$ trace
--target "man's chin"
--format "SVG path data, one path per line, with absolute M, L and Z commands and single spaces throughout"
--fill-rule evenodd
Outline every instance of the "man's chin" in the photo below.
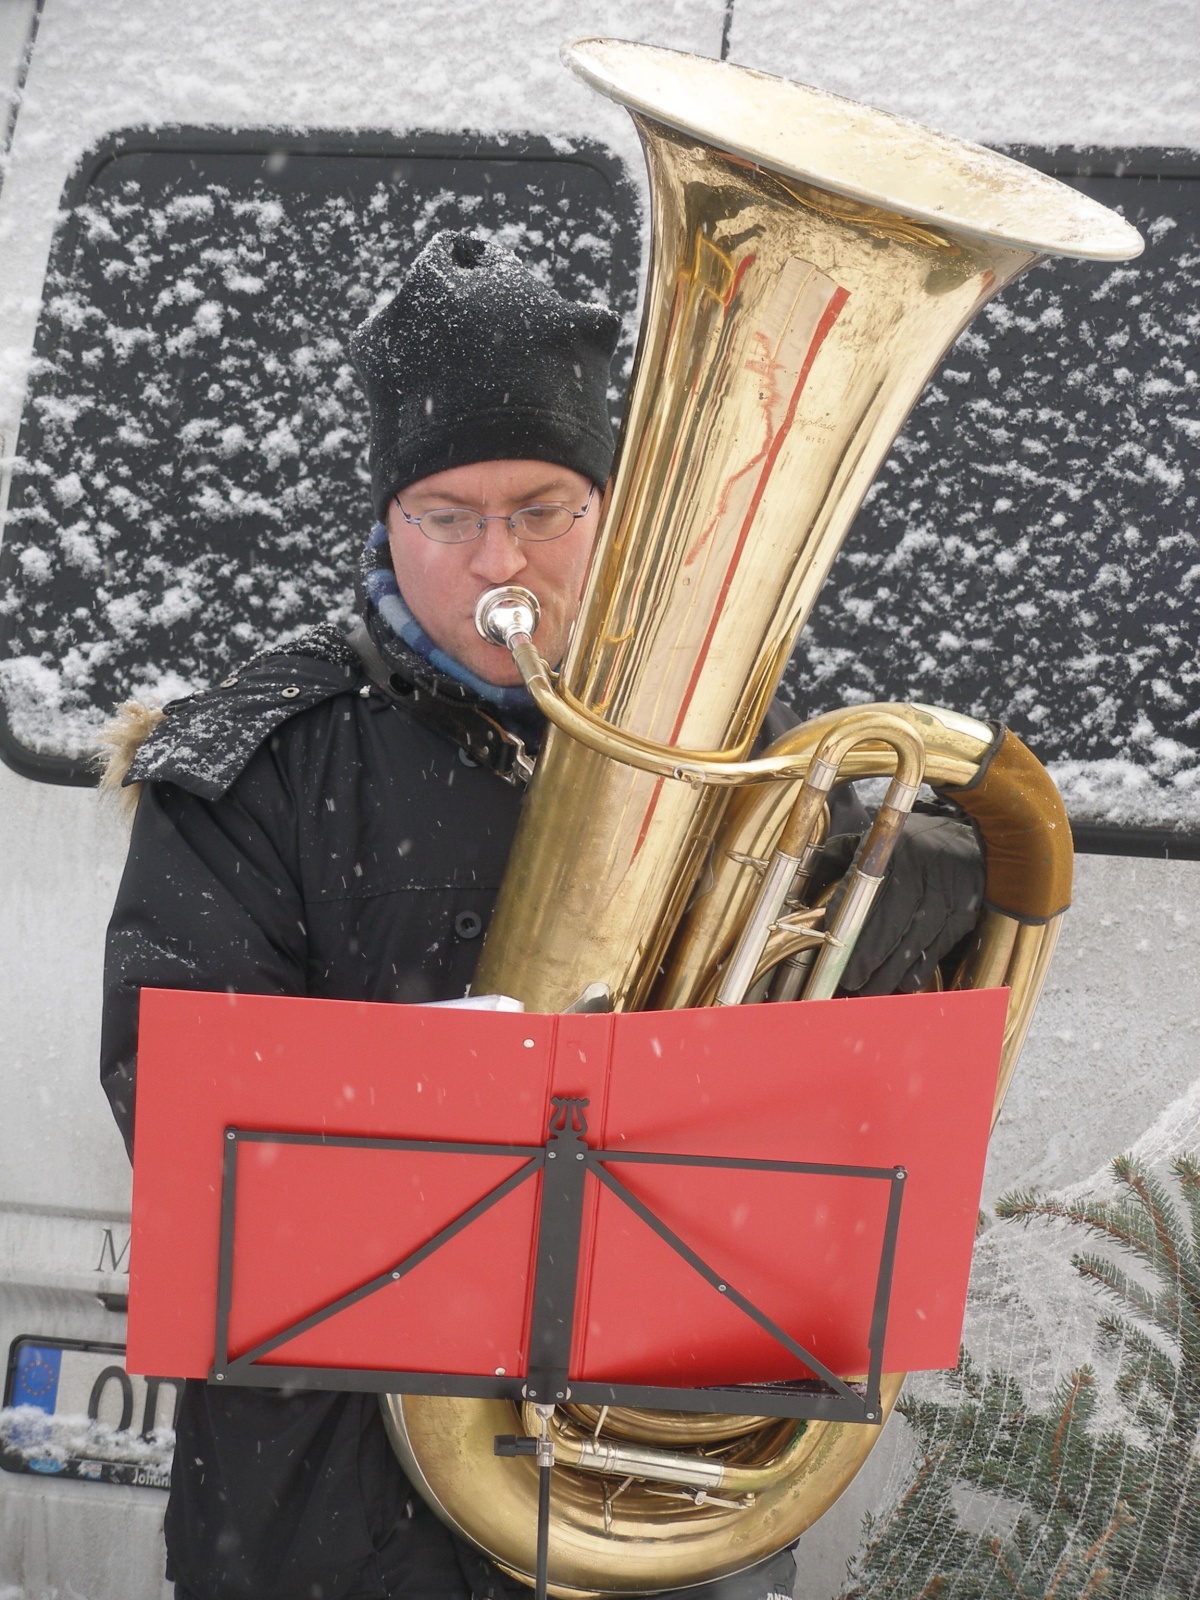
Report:
M 466 649 L 452 653 L 475 676 L 496 687 L 507 688 L 520 686 L 522 682 L 519 671 L 508 652 L 495 647 L 484 647 L 479 649 Z

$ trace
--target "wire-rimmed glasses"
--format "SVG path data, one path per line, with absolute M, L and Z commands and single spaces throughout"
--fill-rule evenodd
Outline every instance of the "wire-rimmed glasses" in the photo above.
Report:
M 498 520 L 506 522 L 514 537 L 521 541 L 544 542 L 564 536 L 579 518 L 586 515 L 591 506 L 596 490 L 592 484 L 586 503 L 578 512 L 557 504 L 536 504 L 521 508 L 508 515 L 499 514 L 483 515 L 473 509 L 462 507 L 435 508 L 416 516 L 410 515 L 403 506 L 398 493 L 392 497 L 406 522 L 418 527 L 423 535 L 434 542 L 445 544 L 458 544 L 472 541 L 480 537 L 489 521 Z

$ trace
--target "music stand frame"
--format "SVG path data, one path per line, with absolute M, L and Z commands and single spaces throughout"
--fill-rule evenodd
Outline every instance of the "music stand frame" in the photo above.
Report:
M 225 1386 L 282 1387 L 433 1395 L 735 1414 L 879 1425 L 882 1421 L 880 1379 L 906 1169 L 592 1148 L 585 1141 L 587 1099 L 553 1096 L 546 1141 L 542 1146 L 321 1134 L 226 1127 L 224 1143 L 214 1361 L 208 1381 Z M 227 1338 L 233 1290 L 238 1154 L 242 1144 L 280 1144 L 515 1158 L 523 1165 L 421 1245 L 378 1274 L 233 1358 Z M 697 1254 L 607 1168 L 615 1164 L 690 1167 L 844 1177 L 887 1184 L 889 1192 L 868 1337 L 869 1364 L 865 1381 L 848 1381 L 837 1376 Z M 815 1375 L 813 1379 L 691 1388 L 624 1382 L 571 1381 L 569 1374 L 587 1173 L 625 1205 L 697 1273 Z M 527 1374 L 502 1376 L 263 1364 L 262 1357 L 359 1301 L 401 1279 L 538 1172 L 542 1177 Z

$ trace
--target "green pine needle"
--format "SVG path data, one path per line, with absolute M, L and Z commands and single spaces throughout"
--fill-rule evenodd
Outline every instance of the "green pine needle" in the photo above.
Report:
M 921 1452 L 921 1466 L 892 1514 L 870 1521 L 842 1600 L 1139 1600 L 1200 1600 L 1200 1158 L 1185 1151 L 1172 1162 L 1173 1185 L 1147 1172 L 1127 1155 L 1111 1163 L 1116 1195 L 1065 1202 L 1030 1190 L 1006 1195 L 996 1208 L 1001 1217 L 1023 1223 L 1058 1221 L 1086 1232 L 1098 1247 L 1075 1252 L 1071 1264 L 1109 1303 L 1098 1319 L 1098 1338 L 1118 1360 L 1114 1393 L 1128 1422 L 1125 1429 L 1096 1433 L 1097 1387 L 1094 1373 L 1085 1365 L 1062 1381 L 1044 1409 L 1033 1408 L 1012 1375 L 978 1367 L 965 1350 L 947 1380 L 952 1398 L 939 1402 L 905 1394 L 900 1403 Z M 1006 1533 L 973 1534 L 961 1521 L 963 1496 L 1017 1513 Z

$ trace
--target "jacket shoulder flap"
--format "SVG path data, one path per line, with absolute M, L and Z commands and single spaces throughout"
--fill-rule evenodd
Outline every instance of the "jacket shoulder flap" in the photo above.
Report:
M 231 673 L 212 689 L 166 705 L 164 716 L 142 744 L 123 781 L 127 785 L 145 781 L 169 781 L 207 800 L 221 798 L 266 739 L 286 722 L 336 696 L 357 691 L 365 681 L 359 659 L 341 634 L 331 627 L 320 627 L 257 657 Z

